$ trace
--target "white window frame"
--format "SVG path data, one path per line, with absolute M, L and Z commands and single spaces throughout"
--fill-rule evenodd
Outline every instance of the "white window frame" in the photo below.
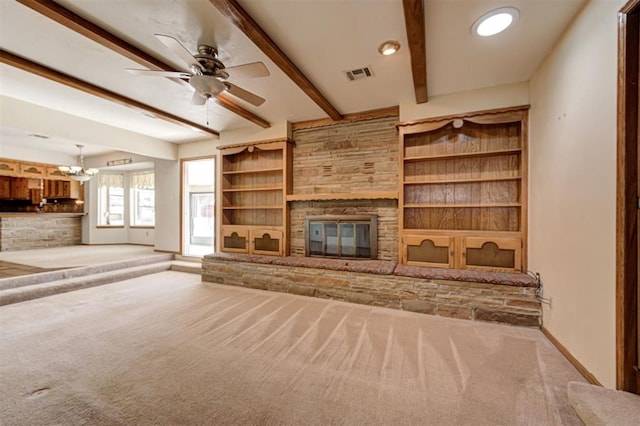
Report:
M 145 170 L 130 173 L 129 177 L 130 191 L 130 218 L 129 222 L 130 227 L 155 227 L 155 197 L 154 170 Z M 141 208 L 152 209 L 151 221 L 138 221 Z M 143 195 L 150 199 L 152 204 L 141 206 L 139 202 Z
M 99 227 L 123 227 L 125 224 L 125 201 L 124 174 L 120 173 L 100 173 L 98 176 L 98 201 L 97 222 Z M 121 198 L 121 206 L 111 204 L 116 198 Z M 115 219 L 119 213 L 120 219 Z

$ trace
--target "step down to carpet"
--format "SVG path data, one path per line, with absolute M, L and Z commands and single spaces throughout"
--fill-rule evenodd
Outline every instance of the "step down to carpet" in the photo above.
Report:
M 166 261 L 164 262 L 156 262 L 151 264 L 119 269 L 71 278 L 24 286 L 0 291 L 0 306 L 16 303 L 57 294 L 111 283 L 165 271 L 170 270 L 172 266 L 172 261 Z
M 174 260 L 174 254 L 161 254 L 147 257 L 74 268 L 5 279 L 0 279 L 0 306 L 6 305 L 81 289 L 116 282 L 169 270 L 200 275 L 202 271 L 201 262 L 178 260 Z
M 201 274 L 202 271 L 201 262 L 184 261 L 174 260 L 171 266 L 170 270 L 176 271 L 197 274 Z
M 160 262 L 165 262 L 173 260 L 174 254 L 154 254 L 154 255 L 130 259 L 123 261 L 110 262 L 92 265 L 58 270 L 22 276 L 0 279 L 0 290 L 5 290 L 55 281 L 93 275 L 127 268 L 152 264 Z
M 626 392 L 609 389 L 602 387 L 580 382 L 569 382 L 568 387 L 568 394 L 569 402 L 586 426 L 637 426 L 640 422 L 640 396 Z

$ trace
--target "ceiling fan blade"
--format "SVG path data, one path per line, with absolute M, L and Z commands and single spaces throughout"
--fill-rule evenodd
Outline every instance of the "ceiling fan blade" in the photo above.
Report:
M 206 102 L 208 98 L 199 94 L 200 93 L 194 92 L 191 102 L 194 105 L 204 105 Z
M 195 57 L 175 38 L 170 36 L 159 34 L 155 34 L 156 38 L 166 46 L 170 50 L 180 57 L 188 66 L 191 69 L 194 65 L 198 70 L 204 71 L 203 67 Z
M 228 67 L 224 69 L 227 72 L 234 78 L 241 77 L 266 77 L 270 75 L 270 73 L 266 67 L 263 62 L 254 62 L 241 65 Z
M 130 73 L 136 75 L 152 76 L 156 76 L 174 78 L 190 78 L 191 74 L 183 72 L 171 71 L 150 70 L 142 69 L 125 69 Z
M 265 99 L 248 91 L 228 82 L 225 82 L 226 90 L 229 93 L 255 106 L 261 106 L 265 101 Z

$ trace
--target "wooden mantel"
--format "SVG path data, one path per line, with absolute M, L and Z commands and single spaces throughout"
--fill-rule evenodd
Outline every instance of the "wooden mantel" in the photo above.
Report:
M 360 200 L 367 199 L 371 200 L 378 199 L 398 199 L 398 192 L 359 192 L 355 193 L 322 193 L 286 195 L 286 201 L 317 201 L 340 200 Z

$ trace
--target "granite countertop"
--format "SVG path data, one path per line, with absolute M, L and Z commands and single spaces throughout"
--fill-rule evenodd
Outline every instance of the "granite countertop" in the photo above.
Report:
M 44 217 L 48 218 L 57 217 L 78 217 L 85 216 L 87 213 L 69 213 L 47 212 L 43 213 L 35 212 L 0 212 L 0 218 L 9 217 Z

